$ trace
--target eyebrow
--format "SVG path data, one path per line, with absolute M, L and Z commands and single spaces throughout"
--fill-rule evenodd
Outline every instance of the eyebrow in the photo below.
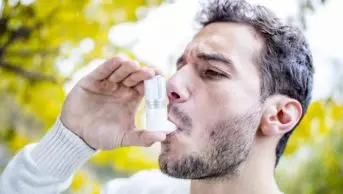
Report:
M 224 55 L 220 53 L 210 52 L 200 52 L 196 55 L 197 57 L 198 58 L 207 61 L 213 61 L 222 63 L 228 66 L 233 70 L 235 69 L 233 63 L 231 59 Z M 177 62 L 177 66 L 181 65 L 179 64 L 184 64 L 185 61 L 184 56 L 183 54 L 182 56 L 178 58 Z

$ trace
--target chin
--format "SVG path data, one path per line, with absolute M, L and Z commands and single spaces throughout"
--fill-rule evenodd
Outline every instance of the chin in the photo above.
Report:
M 184 149 L 182 149 L 182 146 L 173 144 L 170 142 L 164 142 L 162 143 L 161 144 L 161 153 L 159 157 L 165 160 L 168 160 L 168 158 L 178 158 L 184 153 L 180 152 Z
M 171 152 L 164 152 L 160 154 L 159 159 L 159 164 L 160 168 L 163 173 L 176 178 L 185 178 L 184 176 L 180 176 L 180 174 L 176 172 L 176 166 L 178 166 L 179 160 L 179 158 L 173 157 Z
M 185 143 L 173 141 L 169 142 L 168 141 L 161 144 L 162 148 L 161 150 L 161 154 L 159 156 L 159 165 L 162 172 L 168 175 L 176 178 L 189 179 L 196 178 L 193 175 L 195 174 L 188 171 L 193 167 L 187 165 L 194 163 L 187 159 L 190 158 L 194 158 L 190 156 L 192 152 L 186 149 L 187 147 Z
M 175 178 L 186 179 L 200 179 L 207 178 L 209 173 L 209 172 L 206 170 L 210 168 L 202 162 L 198 157 L 194 157 L 190 155 L 185 155 L 174 157 L 174 153 L 168 152 L 163 152 L 159 157 L 159 162 L 160 168 L 163 173 Z
M 162 142 L 161 145 L 161 152 L 159 156 L 159 163 L 162 170 L 163 165 L 164 167 L 169 166 L 178 162 L 182 157 L 186 155 L 186 150 L 184 144 L 183 144 L 178 141 L 172 140 L 174 139 L 168 139 L 167 137 L 166 141 Z M 165 172 L 168 174 L 170 173 Z
M 172 134 L 167 135 L 167 137 L 165 141 L 161 142 L 161 155 L 162 157 L 166 157 L 179 158 L 186 154 L 187 151 L 190 146 L 189 145 L 189 139 L 185 139 L 185 135 L 181 132 L 177 132 Z

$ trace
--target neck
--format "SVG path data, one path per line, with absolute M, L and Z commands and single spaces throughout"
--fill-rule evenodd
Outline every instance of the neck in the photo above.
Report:
M 210 180 L 191 180 L 191 194 L 203 194 L 207 193 L 218 194 L 233 194 L 237 193 L 244 194 L 280 194 L 280 192 L 274 177 L 275 153 L 275 149 L 269 149 L 272 147 L 276 147 L 265 141 L 265 142 L 257 140 L 254 145 L 246 161 L 239 166 L 237 175 L 229 177 L 220 177 Z

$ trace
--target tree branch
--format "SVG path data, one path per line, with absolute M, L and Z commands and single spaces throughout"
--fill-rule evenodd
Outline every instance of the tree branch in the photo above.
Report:
M 2 18 L 0 18 L 0 35 L 4 34 L 6 32 L 7 28 L 7 26 L 8 18 L 4 17 Z
M 11 34 L 9 38 L 5 44 L 1 46 L 0 51 L 0 58 L 2 57 L 6 49 L 10 44 L 19 39 L 28 37 L 33 30 L 38 28 L 41 27 L 42 23 L 40 22 L 39 22 L 32 27 L 28 27 L 24 26 L 17 29 L 18 30 L 11 31 Z
M 44 50 L 46 49 L 38 49 L 34 50 L 22 50 L 10 51 L 6 51 L 6 56 L 14 56 L 23 57 L 27 57 L 38 54 L 44 57 L 44 56 L 51 55 L 58 53 L 58 49 Z
M 56 79 L 57 78 L 55 78 L 51 76 L 42 74 L 38 72 L 34 72 L 28 71 L 18 66 L 13 65 L 1 62 L 0 63 L 0 68 L 2 68 L 8 71 L 10 71 L 22 76 L 30 80 L 35 81 L 45 81 L 57 84 L 58 83 Z

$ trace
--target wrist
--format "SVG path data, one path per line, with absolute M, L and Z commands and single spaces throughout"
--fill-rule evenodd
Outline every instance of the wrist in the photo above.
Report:
M 87 145 L 82 139 L 64 126 L 59 117 L 53 126 L 47 134 L 46 134 L 32 151 L 31 154 L 32 158 L 35 162 L 38 167 L 53 176 L 62 177 L 68 177 L 92 156 L 95 152 L 97 151 Z

